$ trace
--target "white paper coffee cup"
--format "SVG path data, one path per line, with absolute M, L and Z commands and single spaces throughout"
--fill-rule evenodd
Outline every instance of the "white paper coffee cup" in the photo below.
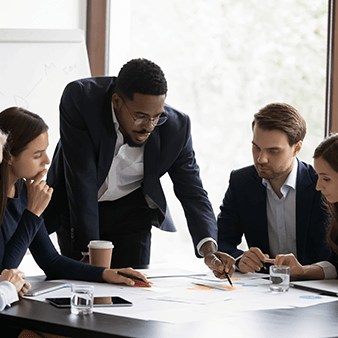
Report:
M 94 240 L 89 242 L 88 246 L 89 250 L 89 263 L 94 266 L 101 266 L 103 267 L 110 268 L 113 247 L 114 247 L 112 242 L 108 241 L 100 240 Z

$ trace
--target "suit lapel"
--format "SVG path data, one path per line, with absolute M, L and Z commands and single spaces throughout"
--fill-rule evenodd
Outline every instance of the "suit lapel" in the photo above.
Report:
M 148 141 L 145 147 L 144 154 L 144 181 L 143 183 L 145 194 L 149 196 L 155 204 L 159 207 L 161 211 L 163 216 L 164 216 L 166 209 L 166 203 L 163 191 L 161 186 L 159 177 L 160 149 L 160 138 L 158 129 L 155 128 L 149 137 Z
M 103 183 L 108 174 L 113 159 L 116 141 L 117 138 L 113 123 L 111 103 L 112 90 L 107 97 L 102 114 L 103 127 L 101 135 L 98 160 L 98 170 L 97 175 L 98 187 L 100 187 Z
M 307 170 L 303 164 L 298 160 L 297 180 L 296 193 L 296 231 L 297 253 L 298 259 L 302 259 L 306 243 L 306 238 L 307 236 L 309 223 L 310 219 L 311 207 L 315 192 L 312 181 Z

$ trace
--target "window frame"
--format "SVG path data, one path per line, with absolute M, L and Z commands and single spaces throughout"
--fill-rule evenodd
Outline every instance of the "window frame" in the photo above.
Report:
M 331 133 L 337 133 L 338 131 L 338 61 L 338 36 L 337 32 L 338 28 L 338 21 L 337 19 L 338 15 L 337 0 L 328 0 L 328 31 L 327 54 L 327 65 L 326 88 L 326 97 L 325 120 L 325 136 L 327 136 Z
M 106 15 L 111 12 L 109 10 L 110 0 L 87 0 L 86 21 L 86 42 L 91 73 L 92 76 L 99 76 L 106 75 L 107 57 L 109 34 L 106 34 L 109 23 L 109 17 Z

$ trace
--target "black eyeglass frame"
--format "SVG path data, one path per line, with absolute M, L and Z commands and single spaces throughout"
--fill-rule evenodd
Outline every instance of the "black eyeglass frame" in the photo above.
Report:
M 130 115 L 134 121 L 134 123 L 136 126 L 145 125 L 149 122 L 147 121 L 151 121 L 153 127 L 159 126 L 164 124 L 167 120 L 168 118 L 164 111 L 157 117 L 156 118 L 142 117 L 137 118 L 133 116 L 133 113 L 131 112 L 122 95 L 119 95 L 119 96 L 122 100 L 123 103 L 127 109 Z

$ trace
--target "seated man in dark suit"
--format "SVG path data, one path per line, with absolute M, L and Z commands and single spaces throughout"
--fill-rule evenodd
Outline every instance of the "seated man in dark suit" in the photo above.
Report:
M 183 206 L 197 257 L 204 257 L 205 262 L 214 272 L 217 277 L 225 278 L 225 272 L 233 273 L 234 259 L 228 255 L 217 251 L 217 226 L 216 219 L 206 192 L 203 188 L 192 145 L 189 116 L 165 104 L 168 84 L 160 67 L 149 60 L 141 59 L 134 59 L 125 64 L 121 69 L 117 77 L 97 77 L 78 80 L 67 85 L 62 96 L 60 106 L 60 138 L 47 177 L 47 182 L 54 190 L 52 199 L 44 214 L 45 223 L 50 232 L 57 230 L 58 240 L 63 255 L 77 259 L 81 258 L 81 252 L 88 251 L 87 246 L 90 240 L 100 239 L 112 241 L 114 245 L 112 267 L 132 266 L 139 267 L 149 264 L 151 235 L 151 229 L 153 225 L 167 231 L 176 231 L 171 220 L 159 178 L 168 172 L 173 183 L 176 195 Z
M 302 142 L 306 133 L 306 122 L 295 108 L 286 104 L 273 103 L 268 105 L 255 114 L 252 126 L 253 133 L 252 148 L 254 165 L 232 171 L 228 187 L 218 217 L 218 242 L 220 250 L 233 256 L 236 260 L 236 266 L 242 273 L 260 271 L 267 258 L 273 258 L 278 254 L 293 253 L 301 264 L 309 264 L 327 259 L 331 253 L 326 241 L 325 210 L 321 202 L 321 194 L 316 189 L 317 176 L 312 166 L 300 161 L 296 157 L 302 147 Z M 236 247 L 241 243 L 243 233 L 247 242 L 249 250 L 244 252 Z

